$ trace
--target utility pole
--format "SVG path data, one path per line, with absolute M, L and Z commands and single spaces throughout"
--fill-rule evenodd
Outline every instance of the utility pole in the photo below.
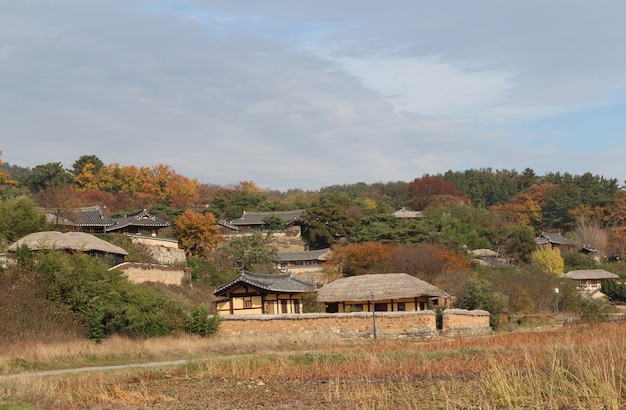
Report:
M 373 329 L 373 335 L 374 339 L 377 339 L 376 319 L 375 314 L 375 307 L 374 296 L 374 292 L 371 292 L 370 294 L 372 302 L 371 303 L 372 309 Z

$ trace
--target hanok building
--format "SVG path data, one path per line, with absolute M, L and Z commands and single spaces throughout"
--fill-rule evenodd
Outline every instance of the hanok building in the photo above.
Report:
M 535 240 L 537 247 L 548 247 L 566 249 L 572 249 L 577 246 L 577 242 L 573 240 L 567 238 L 561 234 L 557 232 L 542 232 Z
M 308 251 L 278 253 L 279 264 L 279 269 L 284 272 L 296 273 L 305 272 L 311 270 L 321 270 L 323 263 L 327 260 L 331 253 L 330 248 L 323 249 Z
M 293 231 L 294 234 L 300 234 L 301 217 L 303 212 L 302 208 L 301 210 L 262 212 L 250 212 L 244 211 L 241 218 L 229 221 L 229 225 L 235 228 L 237 233 L 265 232 L 267 228 L 265 223 L 265 219 L 271 217 L 276 217 L 281 219 L 284 223 L 284 230 L 289 231 Z
M 392 311 L 417 311 L 429 309 L 428 305 L 446 307 L 450 298 L 449 294 L 433 285 L 405 273 L 389 273 L 385 274 L 371 274 L 347 277 L 339 279 L 324 286 L 319 289 L 317 300 L 326 304 L 326 313 L 370 312 L 374 309 L 381 312 Z
M 135 234 L 143 234 L 156 237 L 159 229 L 170 226 L 168 222 L 160 219 L 150 213 L 145 209 L 141 211 L 121 218 L 115 218 L 116 224 L 107 228 L 106 232 L 111 232 Z
M 296 314 L 301 313 L 304 293 L 316 290 L 314 285 L 294 278 L 289 274 L 267 274 L 255 273 L 242 270 L 238 277 L 218 287 L 214 292 L 217 313 L 223 315 L 254 314 Z
M 603 281 L 611 279 L 618 279 L 619 276 L 610 272 L 600 269 L 594 269 L 590 270 L 573 270 L 563 274 L 563 276 L 576 282 L 577 286 L 577 290 L 586 296 L 589 296 L 593 298 L 605 296 L 600 291 Z

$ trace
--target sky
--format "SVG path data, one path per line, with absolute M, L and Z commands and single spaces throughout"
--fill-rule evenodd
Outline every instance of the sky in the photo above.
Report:
M 180 174 L 207 184 L 229 185 L 251 180 L 264 189 L 315 189 L 340 184 L 410 181 L 428 174 L 484 168 L 516 170 L 533 169 L 538 176 L 551 172 L 587 173 L 626 181 L 626 102 L 626 1 L 565 0 L 504 2 L 483 0 L 335 1 L 240 1 L 3 0 L 0 4 L 0 149 L 4 163 L 29 167 L 60 161 L 68 169 L 82 155 L 96 155 L 106 164 L 142 166 L 168 165 Z

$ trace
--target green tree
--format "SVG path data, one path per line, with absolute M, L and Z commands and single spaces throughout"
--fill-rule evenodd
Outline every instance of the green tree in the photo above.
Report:
M 504 241 L 503 246 L 506 253 L 511 257 L 526 263 L 530 261 L 530 256 L 536 249 L 536 244 L 534 232 L 531 226 L 517 225 L 510 225 L 505 230 L 506 239 Z
M 75 178 L 82 173 L 84 169 L 87 164 L 92 164 L 93 166 L 91 171 L 96 175 L 100 169 L 105 165 L 101 159 L 95 155 L 83 155 L 73 163 L 72 167 L 71 172 Z
M 490 323 L 493 328 L 497 330 L 499 323 L 500 315 L 508 305 L 508 298 L 504 295 L 493 291 L 489 282 L 482 279 L 472 279 L 467 282 L 463 291 L 457 300 L 456 305 L 459 308 L 471 310 L 480 309 L 490 312 Z
M 46 217 L 41 213 L 37 212 L 35 205 L 32 200 L 26 197 L 19 197 L 0 202 L 0 235 L 5 241 L 12 242 L 16 241 L 24 236 L 34 232 L 44 231 L 50 229 L 50 224 L 46 221 Z
M 261 273 L 278 273 L 275 264 L 278 258 L 278 251 L 272 244 L 271 237 L 257 232 L 252 235 L 234 237 L 228 240 L 219 250 L 220 260 L 224 267 L 238 267 L 238 268 Z
M 346 238 L 350 235 L 352 228 L 357 224 L 357 219 L 348 212 L 350 205 L 350 201 L 345 195 L 339 194 L 328 194 L 323 196 L 310 207 L 305 210 L 302 217 L 304 225 L 302 235 L 312 249 L 319 249 L 328 248 L 341 238 Z
M 26 185 L 34 192 L 38 192 L 49 187 L 65 187 L 71 184 L 73 179 L 72 175 L 67 171 L 65 170 L 60 162 L 50 163 L 37 166 L 33 168 L 31 173 L 26 181 Z
M 285 228 L 285 221 L 284 221 L 279 217 L 275 215 L 270 216 L 263 218 L 264 228 L 270 231 L 283 231 Z
M 205 337 L 217 333 L 219 325 L 219 316 L 215 315 L 210 315 L 210 311 L 207 304 L 200 304 L 191 309 L 186 318 L 185 325 L 185 331 L 190 334 L 194 334 Z

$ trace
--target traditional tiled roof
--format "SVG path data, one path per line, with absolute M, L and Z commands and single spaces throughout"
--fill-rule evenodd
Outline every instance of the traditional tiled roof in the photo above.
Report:
M 326 248 L 324 249 L 310 251 L 294 252 L 278 253 L 278 257 L 280 261 L 284 262 L 299 261 L 311 260 L 315 260 L 326 261 L 330 253 L 330 248 Z
M 591 270 L 573 270 L 563 274 L 564 277 L 575 280 L 588 280 L 586 279 L 595 280 L 614 279 L 618 279 L 619 276 L 610 272 L 606 271 L 602 269 L 595 269 Z
M 82 227 L 109 227 L 115 225 L 117 222 L 113 219 L 105 216 L 99 206 L 88 207 L 78 208 L 74 210 L 73 215 L 74 225 Z
M 241 284 L 246 284 L 263 290 L 272 292 L 299 293 L 310 291 L 315 289 L 315 285 L 294 278 L 289 274 L 269 274 L 255 273 L 242 270 L 238 277 L 218 287 L 213 293 L 217 296 L 223 296 L 227 290 Z
M 132 215 L 127 215 L 126 217 L 114 219 L 117 223 L 106 230 L 111 231 L 122 229 L 131 226 L 143 228 L 163 228 L 169 226 L 169 223 L 158 218 L 152 215 L 144 209 L 144 210 Z
M 433 285 L 405 273 L 389 273 L 385 274 L 370 274 L 347 277 L 339 279 L 324 286 L 318 290 L 318 301 L 323 302 L 364 301 L 372 300 L 372 291 L 374 294 L 374 300 L 383 300 L 409 298 L 426 296 L 427 297 L 441 297 L 448 298 L 449 294 Z
M 572 240 L 565 237 L 561 234 L 557 232 L 542 232 L 536 239 L 537 246 L 542 244 L 551 243 L 561 245 L 574 245 L 578 242 Z
M 244 211 L 241 218 L 230 221 L 231 224 L 236 226 L 257 225 L 264 225 L 263 219 L 274 216 L 281 218 L 287 224 L 296 221 L 300 221 L 302 214 L 305 211 L 301 209 L 300 210 L 282 211 L 260 212 L 250 212 Z

